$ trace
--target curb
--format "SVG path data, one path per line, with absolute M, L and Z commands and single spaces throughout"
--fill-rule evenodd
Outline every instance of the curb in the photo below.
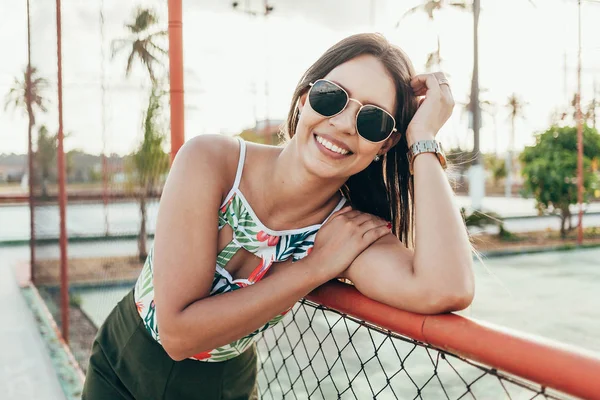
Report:
M 125 234 L 123 235 L 93 236 L 70 236 L 68 239 L 68 243 L 83 243 L 109 241 L 130 240 L 137 240 L 139 235 L 135 234 Z M 31 244 L 29 239 L 14 239 L 12 240 L 0 240 L 0 247 L 23 246 Z M 46 245 L 59 244 L 59 238 L 41 238 L 35 240 L 35 245 Z M 154 233 L 147 234 L 148 239 L 154 239 Z
M 21 288 L 21 292 L 37 323 L 38 329 L 45 343 L 53 365 L 54 365 L 60 384 L 67 399 L 72 400 L 80 398 L 85 378 L 84 374 L 68 346 L 62 336 L 55 321 L 38 291 L 34 285 L 30 284 L 28 286 Z
M 529 214 L 525 215 L 511 215 L 500 218 L 504 221 L 507 221 L 523 219 L 533 219 L 540 218 L 538 219 L 555 218 L 560 218 L 560 216 L 558 215 L 532 215 Z M 596 211 L 592 212 L 584 212 L 583 216 L 596 216 L 600 215 L 600 211 Z M 573 214 L 572 213 L 572 217 L 577 217 L 577 213 Z
M 512 256 L 533 254 L 562 251 L 561 252 L 586 249 L 600 248 L 600 243 L 593 243 L 585 244 L 585 243 L 580 246 L 573 244 L 558 245 L 554 246 L 540 247 L 533 247 L 511 250 L 502 250 L 480 251 L 481 256 L 487 258 L 496 258 Z

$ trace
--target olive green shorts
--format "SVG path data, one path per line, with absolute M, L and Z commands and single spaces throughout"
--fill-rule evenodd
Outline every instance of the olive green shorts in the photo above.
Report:
M 239 356 L 223 362 L 205 362 L 187 359 L 178 362 L 171 359 L 160 344 L 155 341 L 146 329 L 135 307 L 133 289 L 117 305 L 100 328 L 93 344 L 83 391 L 82 400 L 108 400 L 131 399 L 144 400 L 163 399 L 167 400 L 212 399 L 232 400 L 258 399 L 256 382 L 257 368 L 256 346 L 254 345 Z

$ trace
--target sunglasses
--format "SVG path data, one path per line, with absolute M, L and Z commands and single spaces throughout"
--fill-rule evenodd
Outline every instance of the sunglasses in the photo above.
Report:
M 356 129 L 359 135 L 366 140 L 373 143 L 378 143 L 384 141 L 390 137 L 392 133 L 397 131 L 395 127 L 396 123 L 394 117 L 389 113 L 380 107 L 369 104 L 364 105 L 357 100 L 349 97 L 345 89 L 335 83 L 325 79 L 320 79 L 312 83 L 311 81 L 308 96 L 309 103 L 312 109 L 321 115 L 329 118 L 339 114 L 346 108 L 350 101 L 356 102 L 361 106 L 356 116 Z

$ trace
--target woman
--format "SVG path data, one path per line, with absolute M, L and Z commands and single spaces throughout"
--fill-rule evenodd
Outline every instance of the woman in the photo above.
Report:
M 464 309 L 474 297 L 471 247 L 444 170 L 445 160 L 434 137 L 451 114 L 454 103 L 446 78 L 441 73 L 417 75 L 404 53 L 378 34 L 356 34 L 329 48 L 306 72 L 295 89 L 286 129 L 290 139 L 284 147 L 256 145 L 221 136 L 201 136 L 186 142 L 174 161 L 160 203 L 154 244 L 134 289 L 119 303 L 98 332 L 90 360 L 83 399 L 257 399 L 255 335 L 277 323 L 296 302 L 319 285 L 337 277 L 349 278 L 364 295 L 398 308 L 418 313 L 431 314 Z

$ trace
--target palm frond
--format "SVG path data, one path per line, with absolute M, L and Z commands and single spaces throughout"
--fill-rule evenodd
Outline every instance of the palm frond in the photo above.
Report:
M 462 9 L 465 10 L 470 9 L 470 6 L 467 4 L 463 2 L 459 2 L 461 3 L 449 3 L 449 6 Z
M 131 45 L 131 44 L 133 40 L 127 39 L 116 39 L 111 42 L 111 58 L 114 58 L 116 54 L 117 54 L 123 50 L 126 46 Z
M 133 60 L 137 52 L 135 48 L 135 43 L 134 46 L 128 58 L 126 69 L 126 76 L 129 76 L 131 71 Z
M 395 27 L 397 28 L 400 24 L 401 21 L 406 17 L 415 13 L 419 11 L 425 10 L 424 5 L 419 5 L 414 7 L 413 7 L 408 10 L 401 16 L 400 20 L 396 23 Z
M 148 41 L 148 45 L 153 48 L 159 52 L 164 55 L 167 55 L 168 53 L 168 51 L 159 46 L 153 42 L 152 41 Z

